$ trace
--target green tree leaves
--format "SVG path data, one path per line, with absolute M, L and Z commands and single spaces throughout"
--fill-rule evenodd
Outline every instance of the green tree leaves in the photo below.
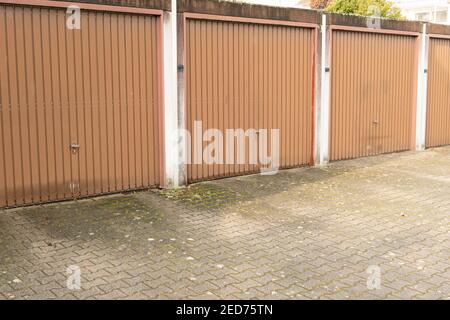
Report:
M 387 0 L 332 0 L 326 8 L 325 11 L 334 13 L 353 14 L 364 16 L 376 16 L 393 19 L 403 19 L 400 9 L 392 2 Z

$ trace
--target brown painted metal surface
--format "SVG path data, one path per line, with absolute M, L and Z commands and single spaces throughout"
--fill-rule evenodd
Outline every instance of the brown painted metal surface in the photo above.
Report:
M 438 38 L 430 38 L 429 51 L 428 92 L 428 98 L 426 140 L 426 147 L 436 147 L 450 144 L 450 39 Z
M 124 14 L 82 10 L 81 30 L 70 30 L 66 28 L 66 10 L 40 7 L 28 7 L 0 5 L 0 207 L 53 201 L 159 185 L 160 165 L 159 133 L 161 94 L 158 68 L 160 56 L 158 41 L 160 26 L 158 16 Z
M 331 83 L 330 160 L 339 160 L 407 150 L 411 149 L 414 143 L 417 69 L 417 39 L 413 36 L 352 31 L 332 30 Z
M 222 17 L 234 17 L 258 19 L 265 19 L 276 20 L 284 22 L 288 21 L 293 22 L 310 23 L 317 24 L 321 23 L 321 12 L 316 10 L 300 9 L 301 8 L 269 6 L 252 3 L 247 3 L 244 1 L 237 1 L 233 2 L 229 1 L 205 0 L 177 0 L 177 13 L 192 13 L 213 15 Z
M 75 2 L 81 3 L 85 3 L 103 5 L 117 6 L 126 7 L 135 7 L 149 9 L 158 9 L 170 11 L 171 9 L 171 0 L 78 0 Z M 72 0 L 51 0 L 57 2 L 67 2 Z
M 280 129 L 280 167 L 285 168 L 301 166 L 310 163 L 312 140 L 314 48 L 316 33 L 315 29 L 296 26 L 277 25 L 264 23 L 260 24 L 253 20 L 246 22 L 194 19 L 188 18 L 186 26 L 186 56 L 187 88 L 186 92 L 187 112 L 187 128 L 193 135 L 194 129 L 194 121 L 202 121 L 204 130 L 212 128 L 220 129 L 225 135 L 225 129 Z M 257 172 L 260 166 L 252 164 L 249 160 L 247 139 L 246 164 L 196 164 L 188 165 L 188 182 Z M 190 148 L 194 155 L 194 137 Z M 238 151 L 235 143 L 235 155 Z

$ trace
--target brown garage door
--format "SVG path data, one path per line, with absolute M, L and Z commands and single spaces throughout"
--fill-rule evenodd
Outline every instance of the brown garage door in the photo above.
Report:
M 432 147 L 441 146 L 450 144 L 450 39 L 430 38 L 429 55 L 428 92 L 427 126 L 426 135 L 426 147 Z
M 66 28 L 66 15 L 63 9 L 39 7 L 28 7 L 0 5 L 0 139 L 0 207 L 45 202 L 154 186 L 159 184 L 160 164 L 159 108 L 161 101 L 157 68 L 160 49 L 158 45 L 159 16 L 124 14 L 82 10 L 81 30 L 70 30 Z
M 410 149 L 413 143 L 416 100 L 415 96 L 417 72 L 416 63 L 416 36 L 336 30 L 332 32 L 331 99 L 330 161 L 353 158 L 406 150 Z
M 186 29 L 187 100 L 188 128 L 190 132 L 194 133 L 194 121 L 201 121 L 203 131 L 213 128 L 219 129 L 224 133 L 229 129 L 280 129 L 280 167 L 285 168 L 301 166 L 311 162 L 314 49 L 315 29 L 293 26 L 251 23 L 243 21 L 220 21 L 189 18 L 187 22 Z M 259 165 L 249 160 L 249 148 L 246 148 L 245 164 L 237 160 L 237 144 L 235 144 L 235 161 L 231 164 L 198 164 L 188 165 L 188 182 L 243 174 L 259 171 Z M 194 153 L 194 138 L 190 149 Z

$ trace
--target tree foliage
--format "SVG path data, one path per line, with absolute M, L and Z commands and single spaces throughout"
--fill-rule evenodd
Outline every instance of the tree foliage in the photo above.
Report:
M 328 4 L 329 4 L 331 0 L 311 0 L 310 4 L 311 8 L 316 9 L 322 9 L 326 8 Z
M 364 16 L 377 16 L 386 18 L 397 19 L 403 19 L 400 9 L 392 2 L 388 0 L 331 0 L 331 1 L 326 8 L 327 12 L 339 13 L 348 14 L 354 14 Z

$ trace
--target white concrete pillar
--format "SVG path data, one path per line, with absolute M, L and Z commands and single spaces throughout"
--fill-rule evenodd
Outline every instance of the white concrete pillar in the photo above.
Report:
M 417 100 L 416 123 L 416 150 L 420 151 L 425 149 L 426 137 L 426 127 L 427 105 L 427 91 L 428 69 L 428 54 L 429 38 L 427 34 L 427 26 L 425 23 L 423 26 L 423 31 L 420 37 L 419 59 L 417 89 Z
M 317 112 L 317 125 L 316 129 L 317 143 L 316 148 L 318 149 L 319 159 L 315 163 L 321 165 L 329 163 L 329 138 L 330 116 L 330 66 L 330 38 L 329 28 L 327 26 L 327 17 L 324 13 L 322 16 L 322 24 L 320 34 L 321 41 L 320 60 L 321 69 L 320 74 L 320 90 L 318 107 Z
M 178 139 L 178 118 L 177 73 L 177 0 L 172 0 L 172 5 L 171 12 L 164 12 L 163 18 L 164 20 L 163 26 L 164 58 L 164 116 L 165 152 L 165 181 L 162 182 L 162 187 L 171 188 L 179 186 L 179 152 L 180 154 Z

